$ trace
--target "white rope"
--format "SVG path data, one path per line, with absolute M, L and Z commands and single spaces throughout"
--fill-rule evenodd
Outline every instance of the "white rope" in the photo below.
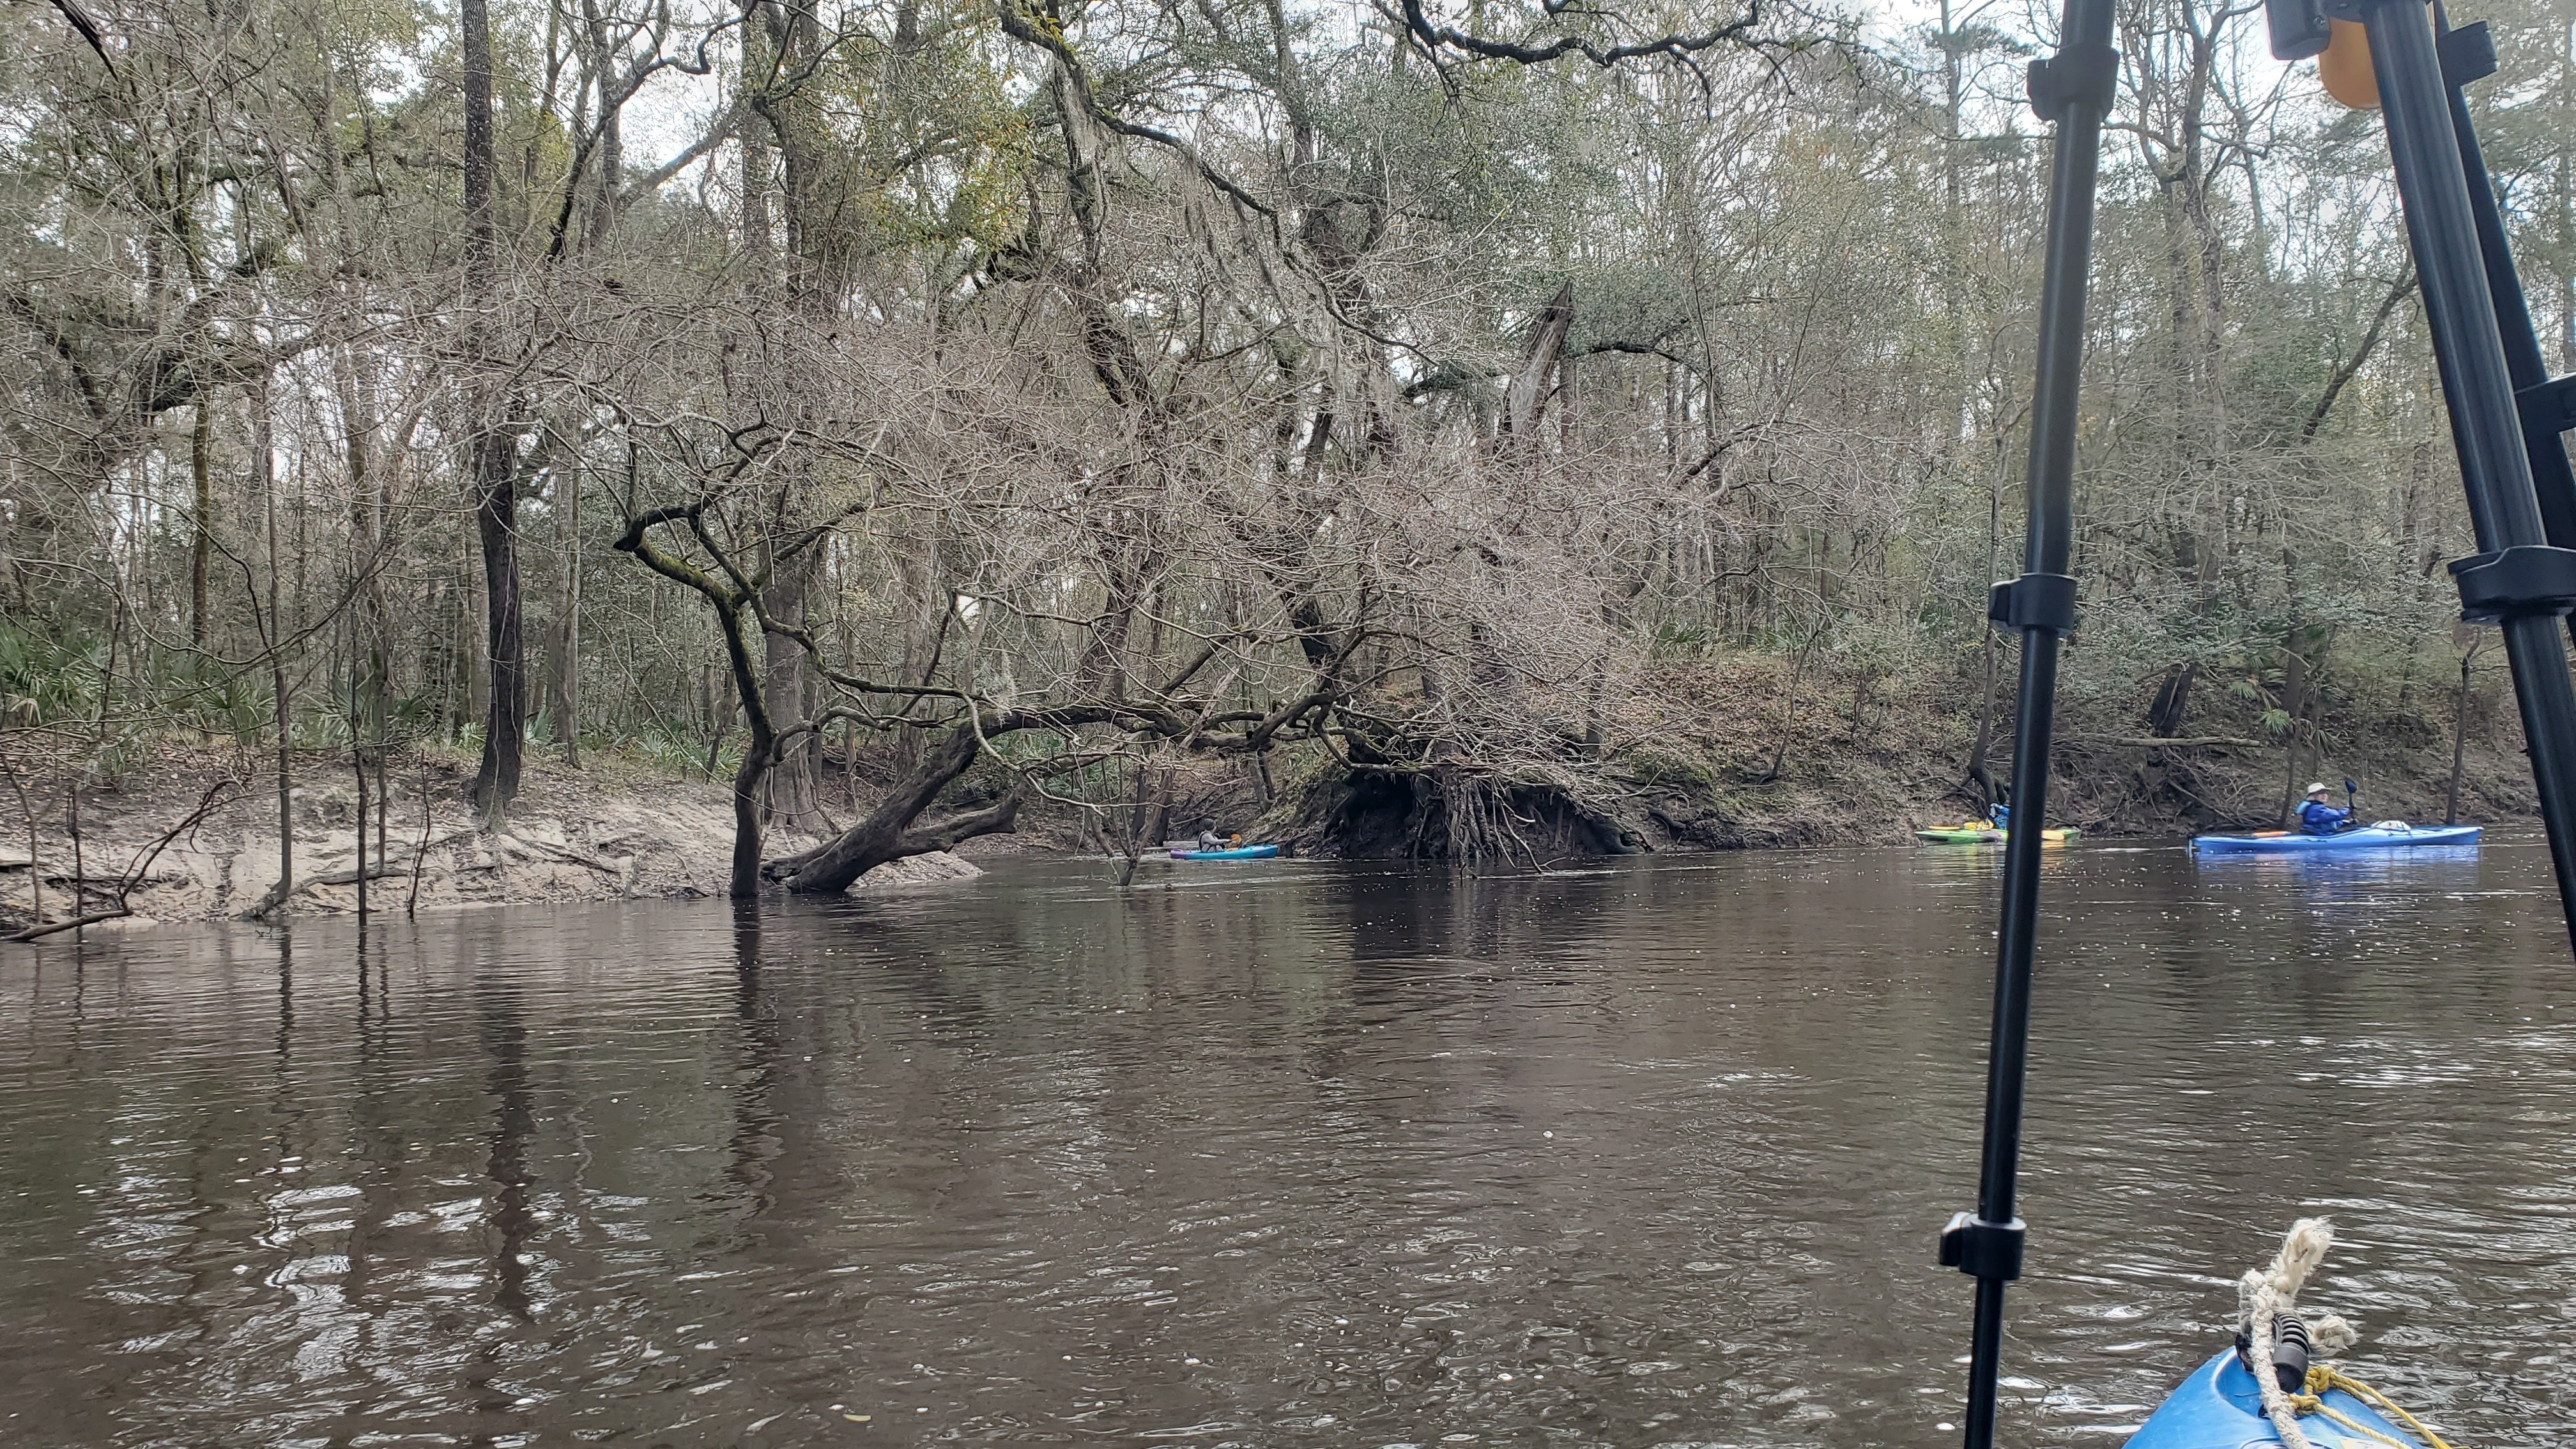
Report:
M 2297 1296 L 2320 1265 L 2333 1240 L 2332 1224 L 2324 1218 L 2303 1218 L 2294 1223 L 2276 1256 L 2267 1267 L 2247 1272 L 2239 1282 L 2240 1306 L 2248 1325 L 2248 1356 L 2264 1409 L 2285 1449 L 2315 1449 L 2300 1426 L 2296 1409 L 2279 1383 L 2273 1353 L 2276 1318 L 2295 1309 Z M 2312 1345 L 2324 1356 L 2350 1346 L 2357 1336 L 2347 1321 L 2333 1316 L 2322 1321 L 2311 1330 Z M 2330 1333 L 2338 1342 L 2334 1349 L 2325 1346 Z
M 2359 1338 L 2356 1328 L 2339 1315 L 2321 1314 L 2301 1322 L 2310 1357 L 2303 1383 L 2287 1390 L 2280 1384 L 2274 1348 L 2279 1319 L 2296 1310 L 2296 1301 L 2333 1243 L 2333 1228 L 2328 1220 L 2318 1218 L 2297 1220 L 2269 1265 L 2247 1273 L 2238 1282 L 2246 1336 L 2245 1354 L 2253 1373 L 2264 1412 L 2285 1449 L 2317 1449 L 2298 1420 L 2302 1412 L 2317 1412 L 2357 1439 L 2342 1440 L 2348 1444 L 2366 1440 L 2396 1449 L 2451 1449 L 2442 1438 L 2385 1394 L 2323 1362 L 2351 1348 Z M 2409 1439 L 2362 1422 L 2326 1402 L 2327 1394 L 2344 1390 L 2374 1410 L 2400 1422 L 2417 1437 Z

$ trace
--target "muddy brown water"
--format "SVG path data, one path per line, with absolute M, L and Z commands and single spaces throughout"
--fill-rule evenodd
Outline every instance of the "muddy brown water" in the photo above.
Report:
M 1931 1264 L 1934 1231 L 1972 1192 L 1995 887 L 1991 852 L 1886 850 L 1664 859 L 1513 881 L 1293 862 L 1157 867 L 1124 897 L 1089 863 L 1015 863 L 948 893 L 734 912 L 718 903 L 495 910 L 398 923 L 165 929 L 0 955 L 0 1441 L 84 1445 L 744 1444 L 1905 1445 L 1953 1442 L 1970 1284 Z M 2537 849 L 2509 843 L 2458 856 L 2198 865 L 2177 849 L 2052 854 L 2027 1163 L 2032 1275 L 2013 1296 L 2007 1443 L 2112 1445 L 2222 1340 L 2235 1276 L 2300 1212 L 2330 1211 L 2346 1235 L 2312 1301 L 2360 1322 L 2359 1368 L 2474 1446 L 2556 1445 L 2576 1431 L 2576 983 Z

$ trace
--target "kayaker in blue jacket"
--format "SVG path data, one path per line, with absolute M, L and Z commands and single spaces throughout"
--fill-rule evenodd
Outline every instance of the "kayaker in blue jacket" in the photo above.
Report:
M 2330 835 L 2348 827 L 2353 813 L 2350 809 L 2335 807 L 2327 802 L 2328 786 L 2321 782 L 2312 782 L 2298 811 L 2298 816 L 2302 830 L 2310 835 Z

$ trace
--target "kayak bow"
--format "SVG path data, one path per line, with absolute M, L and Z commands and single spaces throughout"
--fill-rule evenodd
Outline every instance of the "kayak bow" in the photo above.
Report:
M 2255 1381 L 2234 1350 L 2222 1351 L 2175 1390 L 2126 1443 L 2126 1449 L 2254 1449 L 2282 1442 L 2270 1421 L 2263 1416 Z M 2301 1418 L 2299 1427 L 2318 1449 L 2386 1449 L 2388 1445 L 2415 1446 L 2422 1443 L 2346 1390 L 2334 1386 L 2321 1395 L 2323 1406 L 2385 1438 L 2369 1439 L 2317 1414 Z

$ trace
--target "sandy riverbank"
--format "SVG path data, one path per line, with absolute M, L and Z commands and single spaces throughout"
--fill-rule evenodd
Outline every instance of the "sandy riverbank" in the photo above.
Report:
M 292 890 L 279 902 L 279 813 L 273 778 L 254 776 L 229 754 L 173 749 L 146 767 L 80 792 L 78 840 L 70 791 L 59 782 L 40 782 L 27 793 L 36 828 L 31 842 L 24 817 L 0 844 L 0 935 L 72 915 L 128 911 L 89 929 L 128 930 L 169 922 L 351 912 L 358 908 L 361 845 L 356 782 L 312 771 L 293 788 Z M 464 800 L 472 761 L 435 756 L 390 780 L 390 809 L 370 799 L 363 852 L 371 910 L 403 913 L 500 904 L 714 896 L 724 891 L 734 830 L 730 798 L 718 781 L 670 777 L 607 759 L 579 771 L 532 759 L 520 796 L 499 829 L 490 828 Z M 1046 848 L 1043 843 L 1004 835 L 879 867 L 853 890 L 916 889 L 981 873 L 969 858 Z M 820 842 L 782 830 L 765 843 L 774 856 Z M 200 819 L 186 823 L 211 789 L 219 799 Z

